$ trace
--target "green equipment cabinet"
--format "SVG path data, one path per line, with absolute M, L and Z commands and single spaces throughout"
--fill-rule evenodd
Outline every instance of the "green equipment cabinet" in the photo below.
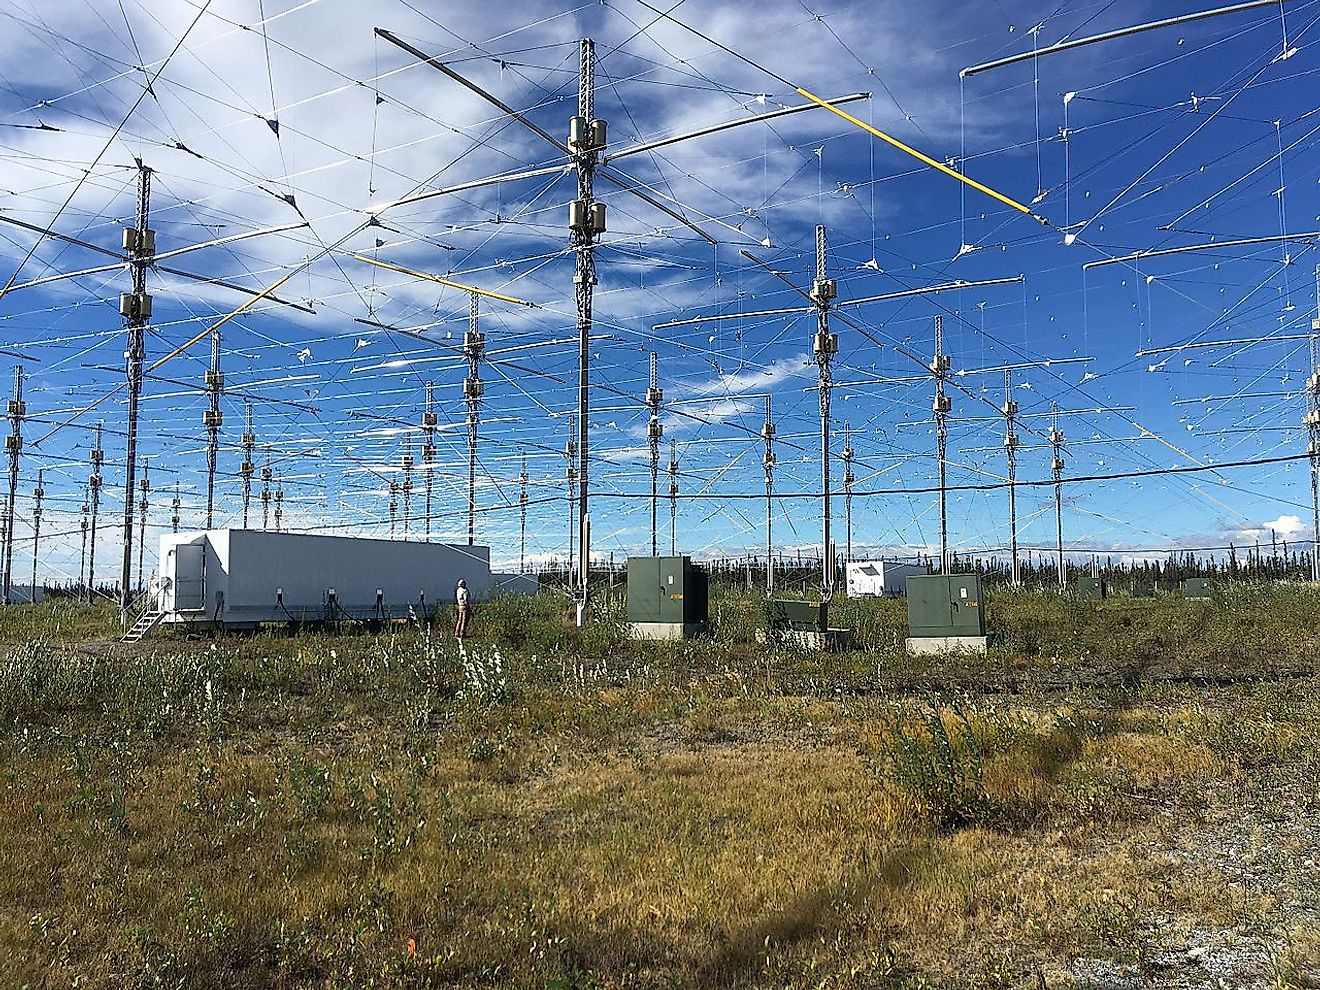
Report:
M 1076 579 L 1074 587 L 1077 598 L 1081 600 L 1101 600 L 1106 598 L 1108 589 L 1104 579 L 1097 577 L 1081 577 Z
M 634 637 L 647 639 L 683 639 L 697 634 L 705 629 L 709 618 L 707 573 L 687 556 L 671 557 L 631 557 L 628 561 L 627 592 L 628 617 Z
M 985 654 L 988 642 L 985 629 L 985 603 L 980 576 L 974 573 L 921 576 L 909 577 L 907 587 L 909 634 L 907 646 L 910 653 L 924 654 L 962 651 Z
M 1181 587 L 1184 598 L 1207 599 L 1212 597 L 1210 580 L 1206 578 L 1189 578 L 1182 581 Z
M 772 632 L 781 633 L 790 630 L 798 631 L 821 632 L 828 630 L 828 603 L 786 599 L 770 599 L 766 601 L 767 626 Z

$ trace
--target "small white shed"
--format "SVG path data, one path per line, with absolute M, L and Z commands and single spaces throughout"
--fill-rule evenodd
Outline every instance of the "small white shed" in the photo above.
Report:
M 929 573 L 926 567 L 922 565 L 889 560 L 847 562 L 845 569 L 847 593 L 849 597 L 898 597 L 906 594 L 907 581 L 910 576 L 923 576 Z

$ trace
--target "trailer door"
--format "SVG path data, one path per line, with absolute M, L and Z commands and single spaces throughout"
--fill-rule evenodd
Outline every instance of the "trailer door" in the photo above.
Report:
M 177 545 L 174 549 L 175 557 L 175 571 L 174 608 L 179 611 L 204 609 L 204 578 L 205 540 L 194 543 Z

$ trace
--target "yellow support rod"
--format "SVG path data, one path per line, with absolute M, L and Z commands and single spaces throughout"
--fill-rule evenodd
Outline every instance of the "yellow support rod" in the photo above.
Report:
M 845 120 L 927 165 L 1045 224 L 1050 225 L 1047 219 L 1032 212 L 1029 207 L 955 170 L 897 139 L 864 122 L 836 106 L 798 86 L 795 91 L 805 98 L 832 112 Z
M 536 308 L 537 304 L 515 297 L 476 287 L 431 274 L 422 272 L 355 254 L 353 258 L 358 261 L 375 266 L 476 294 L 482 296 L 527 307 Z

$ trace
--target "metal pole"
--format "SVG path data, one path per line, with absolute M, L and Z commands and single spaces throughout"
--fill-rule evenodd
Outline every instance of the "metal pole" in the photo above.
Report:
M 951 408 L 951 401 L 945 393 L 945 378 L 951 366 L 951 359 L 943 350 L 942 315 L 936 315 L 934 319 L 935 353 L 930 369 L 935 379 L 935 397 L 933 405 L 937 428 L 937 450 L 940 518 L 940 545 L 941 575 L 947 575 L 951 571 L 948 546 L 947 501 L 947 415 Z
M 836 280 L 826 278 L 826 229 L 822 224 L 815 228 L 816 268 L 815 277 L 809 296 L 817 314 L 817 329 L 813 339 L 813 353 L 818 366 L 820 417 L 822 500 L 822 564 L 820 594 L 822 602 L 829 602 L 833 596 L 834 570 L 830 530 L 831 519 L 830 496 L 830 442 L 829 431 L 832 378 L 831 359 L 838 351 L 838 336 L 829 331 L 829 309 L 837 294 Z
M 251 492 L 251 484 L 255 468 L 253 458 L 256 438 L 252 426 L 252 403 L 248 401 L 245 405 L 245 430 L 241 438 L 242 445 L 244 452 L 244 459 L 240 467 L 240 474 L 242 481 L 242 528 L 246 530 L 249 524 L 249 511 Z
M 145 536 L 147 524 L 149 483 L 149 462 L 144 458 L 143 467 L 143 475 L 140 481 L 140 493 L 139 512 L 140 510 L 138 541 L 138 568 L 136 589 L 140 593 L 144 587 L 143 580 Z
M 663 399 L 663 392 L 658 386 L 658 355 L 653 351 L 650 355 L 650 381 L 646 396 L 646 403 L 650 411 L 647 433 L 650 457 L 651 490 L 651 557 L 658 557 L 657 538 L 658 481 L 659 465 L 659 448 L 663 430 L 659 417 L 660 406 Z
M 1317 290 L 1317 316 L 1312 322 L 1312 336 L 1310 342 L 1311 374 L 1307 381 L 1308 407 L 1304 419 L 1307 430 L 1312 503 L 1313 541 L 1311 580 L 1320 583 L 1320 368 L 1317 361 L 1317 341 L 1316 334 L 1320 334 L 1320 265 L 1315 270 Z
M 850 562 L 853 558 L 852 545 L 852 491 L 855 478 L 852 466 L 855 454 L 851 445 L 850 434 L 850 424 L 845 422 L 845 446 L 842 452 L 842 456 L 845 467 L 844 484 L 845 488 L 845 511 L 846 545 L 845 560 Z
M 402 485 L 403 503 L 403 533 L 405 540 L 409 537 L 411 516 L 412 475 L 414 463 L 410 445 L 405 443 L 404 450 L 401 461 L 404 478 Z
M 31 591 L 30 601 L 35 603 L 37 599 L 36 593 L 37 581 L 37 571 L 43 500 L 45 495 L 44 486 L 44 470 L 38 469 L 37 484 L 34 492 L 33 527 L 33 549 Z
M 428 381 L 425 386 L 425 408 L 422 418 L 424 441 L 422 452 L 425 477 L 425 538 L 429 542 L 431 534 L 434 463 L 436 455 L 434 435 L 437 424 L 437 417 L 434 411 L 434 383 Z
M 394 539 L 396 531 L 396 519 L 398 507 L 399 482 L 392 477 L 388 487 L 389 497 L 388 509 L 389 515 L 389 535 L 390 539 Z
M 518 478 L 520 485 L 519 505 L 520 509 L 520 551 L 519 574 L 526 573 L 526 526 L 528 499 L 527 487 L 529 479 L 526 469 L 526 456 L 523 454 L 521 469 Z
M 260 498 L 262 505 L 262 531 L 269 529 L 269 516 L 271 497 L 270 483 L 272 479 L 271 454 L 267 449 L 265 463 L 261 470 L 261 479 L 263 483 L 263 487 Z
M 15 518 L 16 493 L 22 444 L 22 424 L 26 411 L 26 405 L 22 397 L 23 369 L 19 365 L 15 369 L 14 397 L 8 404 L 7 412 L 11 427 L 10 435 L 5 439 L 8 456 L 8 493 L 5 517 L 5 539 L 2 582 L 0 586 L 0 601 L 8 605 L 11 601 L 12 556 L 16 541 Z
M 128 329 L 128 345 L 125 357 L 128 394 L 124 521 L 120 597 L 121 622 L 127 624 L 131 600 L 130 590 L 134 517 L 133 495 L 136 477 L 138 410 L 145 354 L 145 327 L 152 310 L 152 297 L 146 293 L 146 274 L 155 257 L 155 234 L 148 228 L 151 170 L 138 160 L 139 180 L 136 227 L 124 230 L 124 248 L 128 253 L 132 284 L 132 293 L 121 295 L 120 308 Z
M 768 598 L 773 592 L 774 588 L 773 543 L 772 527 L 773 509 L 773 479 L 776 456 L 773 450 L 775 427 L 771 417 L 771 398 L 768 394 L 765 399 L 765 420 L 762 430 L 764 442 L 763 464 L 765 476 L 766 498 L 766 593 Z
M 274 517 L 275 523 L 275 530 L 277 533 L 281 531 L 282 524 L 284 492 L 281 483 L 277 487 L 274 495 L 275 503 Z
M 181 501 L 178 484 L 176 482 L 173 498 L 171 504 L 171 528 L 173 533 L 177 533 L 179 528 L 180 519 Z
M 1052 448 L 1052 467 L 1056 522 L 1056 540 L 1058 583 L 1060 590 L 1066 589 L 1066 571 L 1063 548 L 1062 529 L 1062 487 L 1061 483 L 1064 464 L 1062 457 L 1062 444 L 1065 436 L 1058 428 L 1057 408 L 1051 403 L 1051 428 L 1049 437 Z
M 480 379 L 480 362 L 484 352 L 484 335 L 478 329 L 479 295 L 474 291 L 470 294 L 469 317 L 469 327 L 465 334 L 464 353 L 468 363 L 468 376 L 464 382 L 464 392 L 467 409 L 468 480 L 467 542 L 470 547 L 475 544 L 475 502 L 477 434 L 480 401 L 484 387 Z
M 574 538 L 577 510 L 576 499 L 577 459 L 578 443 L 576 439 L 577 427 L 575 422 L 569 426 L 569 438 L 566 442 L 565 449 L 567 464 L 566 472 L 568 517 L 568 545 L 566 575 L 570 590 L 576 593 L 574 554 Z
M 81 535 L 80 558 L 78 581 L 80 598 L 82 595 L 82 589 L 86 587 L 83 583 L 86 569 L 87 555 L 89 500 L 89 491 L 85 489 L 83 502 L 80 508 L 80 521 Z
M 677 498 L 679 492 L 678 475 L 678 464 L 676 452 L 676 443 L 671 440 L 671 453 L 668 465 L 668 471 L 670 479 L 669 488 L 671 524 L 671 539 L 670 556 L 677 556 L 676 537 Z
M 1015 418 L 1018 411 L 1018 404 L 1012 397 L 1012 370 L 1005 370 L 1005 399 L 1002 408 L 1006 423 L 1005 446 L 1007 461 L 1008 495 L 1009 499 L 1010 563 L 1010 582 L 1013 587 L 1021 586 L 1020 563 L 1018 555 L 1016 501 L 1016 453 L 1019 442 L 1015 429 Z
M 575 256 L 574 288 L 579 336 L 578 431 L 578 521 L 581 563 L 577 596 L 577 625 L 584 626 L 589 616 L 590 521 L 589 516 L 589 342 L 592 328 L 592 305 L 596 274 L 594 251 L 594 237 L 605 231 L 605 206 L 594 201 L 594 174 L 600 153 L 607 144 L 605 121 L 594 119 L 594 76 L 595 62 L 594 41 L 583 38 L 580 45 L 580 72 L 577 116 L 571 119 L 567 145 L 577 178 L 577 197 L 569 208 L 570 246 Z
M 204 411 L 203 420 L 208 435 L 207 456 L 207 488 L 206 529 L 213 529 L 214 489 L 217 465 L 220 429 L 223 423 L 223 413 L 220 407 L 220 399 L 224 386 L 224 375 L 221 369 L 220 331 L 216 329 L 211 332 L 211 365 L 206 374 L 205 381 L 210 400 L 208 409 Z
M 104 460 L 104 453 L 102 445 L 102 423 L 98 423 L 96 430 L 96 438 L 95 445 L 91 453 L 92 473 L 89 478 L 89 484 L 91 496 L 91 520 L 90 537 L 87 566 L 87 602 L 91 604 L 94 587 L 94 569 L 96 548 L 97 524 L 100 498 L 103 481 L 100 471 Z

